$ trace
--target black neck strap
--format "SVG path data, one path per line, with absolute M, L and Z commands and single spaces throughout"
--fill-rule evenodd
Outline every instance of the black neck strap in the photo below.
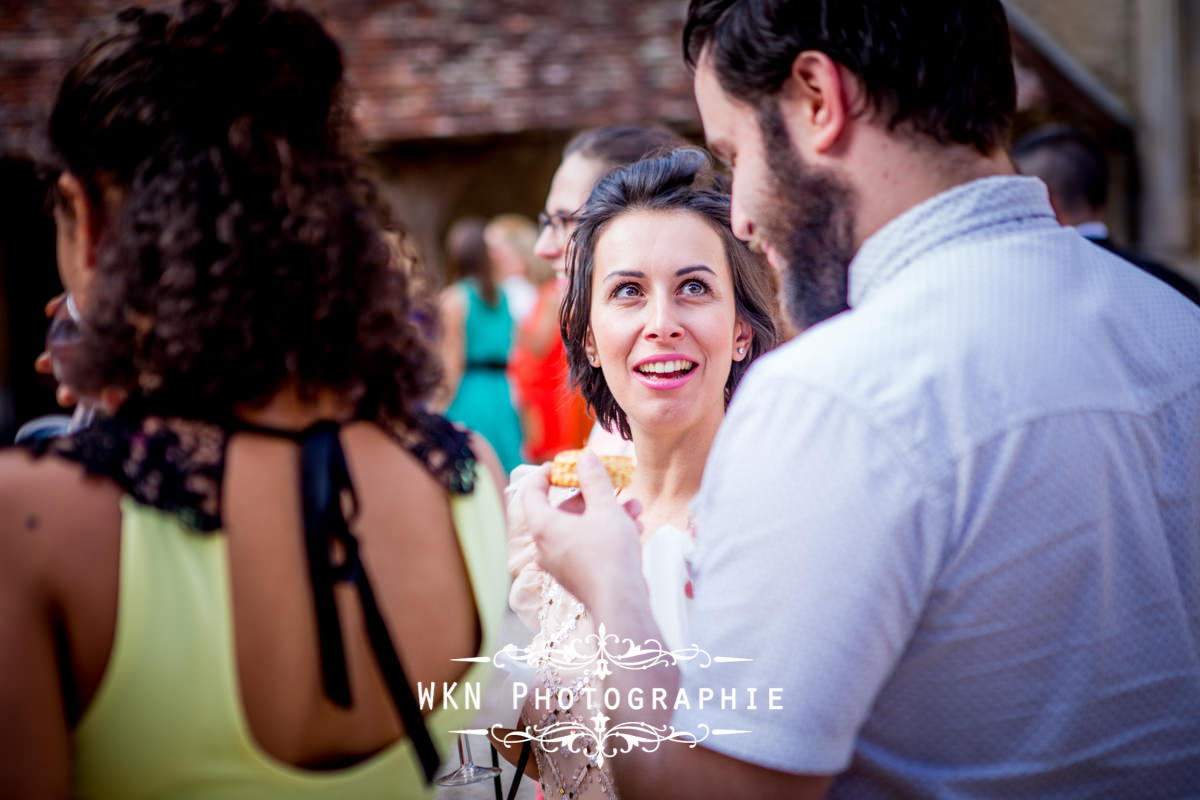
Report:
M 305 545 L 316 616 L 324 694 L 334 703 L 348 709 L 353 703 L 333 586 L 343 581 L 354 584 L 361 602 L 367 636 L 394 705 L 421 764 L 427 783 L 432 781 L 440 760 L 380 611 L 360 557 L 358 541 L 350 530 L 359 506 L 339 438 L 340 424 L 321 420 L 300 432 L 238 422 L 235 430 L 288 439 L 301 445 L 300 475 Z

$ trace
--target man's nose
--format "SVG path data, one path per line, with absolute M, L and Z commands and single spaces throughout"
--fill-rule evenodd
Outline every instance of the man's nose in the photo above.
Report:
M 552 261 L 560 256 L 562 252 L 562 243 L 553 225 L 545 225 L 540 232 L 534 246 L 534 254 L 547 261 Z
M 754 235 L 754 226 L 745 210 L 745 203 L 735 184 L 731 196 L 731 229 L 736 237 L 747 242 L 751 241 Z

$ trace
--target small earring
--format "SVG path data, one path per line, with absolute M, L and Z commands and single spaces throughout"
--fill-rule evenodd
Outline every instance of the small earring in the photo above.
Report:
M 738 354 L 740 355 L 744 355 L 746 351 L 746 349 L 743 345 L 738 348 Z
M 589 355 L 588 358 L 590 364 L 594 367 L 598 367 L 599 365 L 598 357 L 594 355 Z

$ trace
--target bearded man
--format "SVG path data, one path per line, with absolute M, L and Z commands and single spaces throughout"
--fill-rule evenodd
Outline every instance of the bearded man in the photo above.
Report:
M 701 745 L 622 753 L 614 761 L 622 797 L 1185 797 L 1200 784 L 1200 308 L 1057 223 L 1041 181 L 1015 175 L 1005 147 L 1015 94 L 1006 18 L 1000 0 L 692 0 L 683 40 L 706 136 L 733 174 L 732 227 L 783 272 L 789 309 L 804 334 L 754 365 L 735 397 L 713 447 L 698 500 L 690 635 L 711 655 L 741 659 L 683 672 L 680 688 L 693 699 L 706 687 L 774 688 L 778 701 L 676 709 L 670 724 L 702 735 Z M 585 458 L 578 465 L 587 510 L 549 508 L 542 483 L 522 487 L 519 510 L 535 530 L 539 561 L 612 632 L 640 643 L 656 638 L 638 563 L 637 525 L 613 498 L 602 469 Z M 676 686 L 675 670 L 613 670 L 610 687 Z M 614 725 L 646 714 L 616 709 Z

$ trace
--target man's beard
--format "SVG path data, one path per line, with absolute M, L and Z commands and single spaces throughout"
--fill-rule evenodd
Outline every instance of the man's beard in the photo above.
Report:
M 845 180 L 831 172 L 805 164 L 793 146 L 784 121 L 776 104 L 768 100 L 757 114 L 765 149 L 769 178 L 763 196 L 761 219 L 754 220 L 763 240 L 786 261 L 783 273 L 784 303 L 797 330 L 802 331 L 848 308 L 848 268 L 855 252 L 853 240 L 853 219 L 856 202 L 854 191 Z

